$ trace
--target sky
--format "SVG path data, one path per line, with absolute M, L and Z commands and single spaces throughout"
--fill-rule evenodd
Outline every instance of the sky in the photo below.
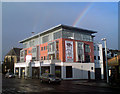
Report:
M 103 43 L 100 39 L 105 37 L 107 40 L 107 47 L 113 49 L 118 49 L 118 3 L 116 2 L 90 2 L 64 2 L 58 3 L 52 2 L 48 3 L 50 2 L 26 2 L 28 3 L 22 2 L 5 2 L 3 3 L 2 4 L 2 56 L 4 57 L 11 48 L 12 50 L 12 47 L 22 47 L 22 44 L 19 43 L 19 41 L 31 36 L 32 34 L 31 32 L 35 32 L 34 34 L 36 34 L 50 28 L 60 24 L 63 24 L 72 26 L 80 28 L 92 30 L 97 32 L 95 35 L 95 41 Z

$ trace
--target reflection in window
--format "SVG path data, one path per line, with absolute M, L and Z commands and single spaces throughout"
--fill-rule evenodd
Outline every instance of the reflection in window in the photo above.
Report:
M 89 53 L 90 51 L 90 46 L 86 44 L 85 45 L 85 52 Z
M 90 62 L 90 55 L 86 55 L 85 57 L 85 61 L 86 63 Z

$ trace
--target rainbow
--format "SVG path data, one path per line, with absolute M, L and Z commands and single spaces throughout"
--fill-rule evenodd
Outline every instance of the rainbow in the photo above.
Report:
M 90 9 L 92 7 L 93 3 L 89 3 L 84 9 L 82 12 L 82 14 L 81 12 L 75 21 L 72 26 L 78 26 L 82 19 L 83 19 Z

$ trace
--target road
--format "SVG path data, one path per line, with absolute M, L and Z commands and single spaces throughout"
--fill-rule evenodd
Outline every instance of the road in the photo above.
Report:
M 1 94 L 13 94 L 13 93 L 17 94 L 21 93 L 19 94 L 23 93 L 21 94 L 28 93 L 35 93 L 33 94 L 41 92 L 47 94 L 45 93 L 61 92 L 70 92 L 68 93 L 72 92 L 76 93 L 77 92 L 85 92 L 89 93 L 94 92 L 107 92 L 112 93 L 117 92 L 120 90 L 118 89 L 107 87 L 102 87 L 88 86 L 80 85 L 76 84 L 80 82 L 78 81 L 62 81 L 60 85 L 58 84 L 52 84 L 44 83 L 40 83 L 40 80 L 38 79 L 26 79 L 10 78 L 3 78 L 2 81 L 2 91 L 3 93 Z

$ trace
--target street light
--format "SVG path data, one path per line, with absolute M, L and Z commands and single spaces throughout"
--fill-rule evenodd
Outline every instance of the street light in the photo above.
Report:
M 107 49 L 106 44 L 107 46 L 106 42 L 106 38 L 103 38 L 100 40 L 104 41 L 105 48 L 105 52 L 106 62 L 106 71 L 107 79 L 107 83 L 109 83 L 108 76 L 108 68 L 107 55 Z
M 39 41 L 39 51 L 38 49 L 39 53 L 39 61 L 40 65 L 39 70 L 39 74 L 40 76 L 38 77 L 41 77 L 41 66 L 40 55 L 40 33 L 39 35 L 39 39 L 38 37 Z

